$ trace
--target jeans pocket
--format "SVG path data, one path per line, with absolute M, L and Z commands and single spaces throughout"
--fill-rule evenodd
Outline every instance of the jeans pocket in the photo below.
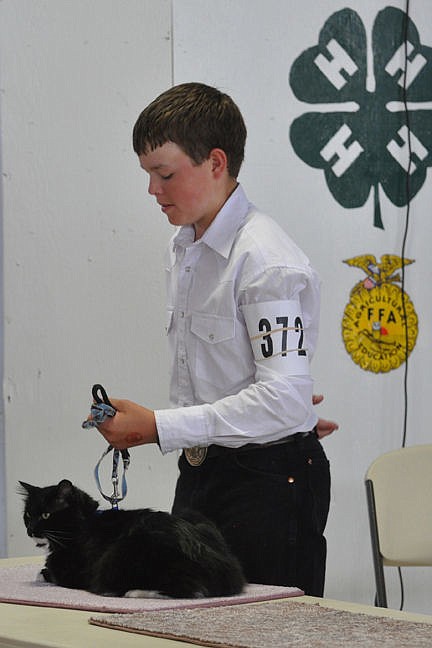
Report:
M 297 484 L 300 486 L 304 481 L 304 462 L 295 455 L 292 451 L 296 447 L 279 444 L 270 447 L 250 450 L 236 454 L 234 459 L 237 467 L 250 477 L 257 477 L 261 476 L 264 479 L 270 479 L 281 483 L 290 484 Z

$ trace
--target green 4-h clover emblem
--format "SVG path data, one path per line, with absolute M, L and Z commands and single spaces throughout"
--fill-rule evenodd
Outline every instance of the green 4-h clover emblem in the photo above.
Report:
M 305 113 L 293 121 L 290 131 L 291 142 L 296 153 L 304 162 L 313 167 L 323 169 L 328 187 L 339 204 L 347 208 L 364 206 L 373 188 L 375 211 L 374 225 L 383 229 L 380 204 L 380 186 L 393 205 L 403 206 L 416 195 L 425 181 L 427 169 L 432 163 L 432 111 L 421 104 L 432 100 L 432 48 L 422 45 L 415 24 L 403 11 L 388 6 L 378 13 L 372 29 L 371 56 L 372 60 L 368 61 L 367 35 L 361 19 L 355 11 L 347 8 L 335 13 L 326 21 L 319 35 L 318 45 L 305 50 L 293 63 L 290 73 L 290 85 L 298 100 L 312 104 L 330 104 L 318 111 Z

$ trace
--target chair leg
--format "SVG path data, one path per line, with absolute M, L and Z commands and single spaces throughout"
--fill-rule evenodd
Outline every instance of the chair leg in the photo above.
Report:
M 376 512 L 376 508 L 373 487 L 373 483 L 370 479 L 365 481 L 369 520 L 374 568 L 376 587 L 376 593 L 375 606 L 380 607 L 388 607 L 387 603 L 384 573 L 382 558 L 380 551 L 378 528 Z

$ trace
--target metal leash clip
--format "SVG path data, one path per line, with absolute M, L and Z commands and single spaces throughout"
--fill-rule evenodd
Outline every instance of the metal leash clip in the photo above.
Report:
M 120 450 L 112 448 L 114 446 L 109 445 L 95 466 L 94 473 L 95 479 L 99 492 L 105 500 L 109 501 L 113 510 L 118 510 L 118 503 L 126 497 L 127 493 L 127 486 L 125 473 L 129 466 L 130 462 L 130 456 L 127 449 Z M 108 455 L 111 450 L 114 450 L 113 455 L 113 465 L 112 469 L 111 480 L 113 487 L 113 493 L 110 495 L 106 495 L 103 491 L 101 487 L 99 475 L 99 467 L 103 459 Z M 122 455 L 123 465 L 122 485 L 121 496 L 119 492 L 118 466 L 119 462 L 120 454 Z
M 100 493 L 105 500 L 109 501 L 113 510 L 118 510 L 118 503 L 126 497 L 127 491 L 127 486 L 125 474 L 130 464 L 130 455 L 127 449 L 120 450 L 109 445 L 97 463 L 94 470 L 94 474 L 97 486 Z M 82 428 L 95 427 L 99 424 L 104 422 L 107 418 L 115 415 L 116 411 L 111 403 L 103 386 L 99 384 L 95 384 L 92 389 L 92 394 L 94 402 L 91 408 L 92 419 L 84 422 Z M 113 449 L 113 464 L 111 478 L 113 489 L 112 495 L 106 495 L 102 490 L 99 475 L 99 467 L 102 461 L 111 451 Z M 119 487 L 118 468 L 120 455 L 121 453 L 123 464 L 123 469 L 121 495 L 119 492 Z

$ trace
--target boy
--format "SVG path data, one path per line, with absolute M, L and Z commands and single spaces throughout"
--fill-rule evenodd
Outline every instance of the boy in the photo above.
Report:
M 168 322 L 167 331 L 171 349 L 170 409 L 155 411 L 126 400 L 112 400 L 117 414 L 98 428 L 111 445 L 121 448 L 147 443 L 158 443 L 163 453 L 184 448 L 172 512 L 187 508 L 199 510 L 217 524 L 240 559 L 249 582 L 297 586 L 310 595 L 323 595 L 326 552 L 324 532 L 328 512 L 330 492 L 329 465 L 316 433 L 317 417 L 312 408 L 312 381 L 308 367 L 316 344 L 319 310 L 319 280 L 304 254 L 277 224 L 250 204 L 237 178 L 243 160 L 246 130 L 241 113 L 230 97 L 201 83 L 185 83 L 165 91 L 142 112 L 134 126 L 133 145 L 141 166 L 149 177 L 149 189 L 172 224 L 178 227 L 170 243 L 167 259 Z M 321 437 L 337 428 L 337 424 L 323 420 L 317 428 Z

